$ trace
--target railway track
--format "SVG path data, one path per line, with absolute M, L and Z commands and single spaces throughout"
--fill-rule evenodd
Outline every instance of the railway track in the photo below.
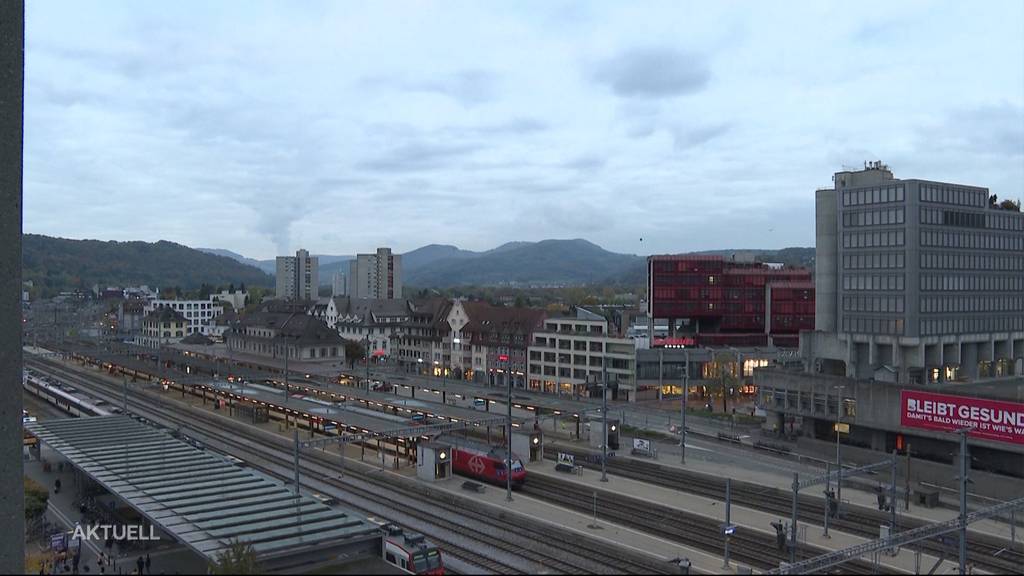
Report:
M 725 483 L 724 478 L 632 459 L 617 460 L 613 458 L 607 461 L 607 471 L 620 476 L 721 501 L 725 499 Z M 1009 549 L 1009 542 L 987 535 L 974 532 L 968 538 L 968 561 L 980 570 L 996 574 L 1019 574 L 1024 568 L 1024 554 Z M 736 505 L 775 514 L 785 519 L 791 518 L 792 508 L 792 492 L 741 481 L 733 480 L 731 484 L 731 500 Z M 842 518 L 830 519 L 830 528 L 872 540 L 878 537 L 878 526 L 889 523 L 890 514 L 847 504 Z M 818 525 L 826 512 L 824 499 L 801 495 L 798 502 L 798 521 Z M 955 555 L 948 547 L 938 542 L 929 540 L 918 543 L 912 548 L 937 557 Z M 547 446 L 544 455 L 552 459 L 560 450 L 580 456 L 593 455 L 597 453 L 576 449 L 558 448 Z M 923 521 L 913 518 L 899 517 L 901 531 L 925 525 Z M 577 458 L 584 467 L 600 467 L 581 458 Z
M 453 541 L 437 537 L 432 534 L 432 539 L 444 546 L 445 552 L 471 565 L 481 568 L 495 574 L 515 574 L 521 572 L 518 567 L 486 557 Z M 365 506 L 366 501 L 381 503 L 393 502 L 373 491 L 349 486 L 338 486 L 338 482 L 332 482 L 322 470 L 311 470 L 306 467 L 303 478 L 324 477 L 323 483 L 344 489 L 349 498 L 341 498 L 347 506 L 367 516 L 382 516 Z M 292 472 L 290 468 L 282 473 L 283 468 L 277 463 L 290 461 L 291 455 L 276 454 L 271 460 L 266 450 L 260 455 L 254 450 L 249 450 L 246 454 L 247 465 L 285 481 L 290 480 Z M 180 418 L 164 412 L 159 413 L 150 409 L 133 406 L 133 411 L 156 421 L 170 422 L 176 426 L 182 426 L 191 430 L 199 430 L 194 419 Z M 58 366 L 49 365 L 40 368 L 55 372 L 69 379 L 74 379 L 77 385 L 94 393 L 109 394 L 107 383 L 102 383 L 103 391 L 93 388 L 94 379 Z M 223 437 L 210 430 L 200 430 L 204 438 L 210 440 L 210 446 L 216 445 L 227 452 L 232 443 L 225 442 Z M 439 528 L 445 528 L 446 522 L 425 514 L 417 515 L 413 513 L 409 515 Z M 307 483 L 305 488 L 318 491 L 320 487 L 312 487 Z M 234 445 L 238 443 L 237 435 L 233 435 Z M 457 534 L 463 536 L 467 533 L 460 530 Z M 82 381 L 88 377 L 89 383 Z
M 383 478 L 370 472 L 360 473 L 357 465 L 345 465 L 345 478 L 335 478 L 342 470 L 335 454 L 333 459 L 324 452 L 304 452 L 303 467 L 306 475 L 354 496 L 354 500 L 362 499 L 391 507 L 403 501 L 402 512 L 458 535 L 529 560 L 560 573 L 640 573 L 667 572 L 667 563 L 625 549 L 596 542 L 535 520 L 502 513 L 496 516 L 492 507 L 456 497 L 450 493 L 426 487 L 414 481 L 395 476 Z M 273 475 L 282 476 L 279 463 L 291 460 L 291 443 L 277 435 L 191 408 L 171 406 L 165 398 L 162 412 L 156 412 L 152 407 L 134 408 L 138 412 L 149 412 L 155 421 L 165 420 L 184 426 L 220 443 L 232 453 L 263 461 L 263 466 L 278 468 Z M 111 384 L 98 377 L 70 371 L 51 362 L 34 360 L 39 363 L 45 362 L 45 370 L 57 371 L 102 395 L 115 394 Z M 466 556 L 469 563 L 478 565 L 487 559 L 450 541 L 445 543 L 455 551 L 445 548 L 455 556 Z M 449 518 L 456 517 L 487 526 L 487 531 L 476 530 Z M 415 510 L 414 505 L 426 502 L 438 509 L 430 511 Z M 261 431 L 266 437 L 261 441 L 253 441 L 248 435 Z M 488 566 L 497 573 L 506 573 L 511 566 Z M 569 564 L 565 559 L 576 557 L 578 561 Z M 285 478 L 292 473 L 287 469 Z

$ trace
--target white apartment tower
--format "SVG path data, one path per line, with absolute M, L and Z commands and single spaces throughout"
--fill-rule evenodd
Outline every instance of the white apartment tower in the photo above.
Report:
M 402 298 L 401 266 L 401 255 L 394 255 L 390 248 L 378 248 L 375 254 L 359 254 L 350 263 L 350 271 L 348 277 L 348 297 L 355 298 L 394 299 Z
M 314 300 L 318 298 L 319 278 L 318 257 L 310 256 L 307 250 L 299 249 L 294 256 L 279 256 L 276 260 L 276 294 L 278 299 L 291 300 Z

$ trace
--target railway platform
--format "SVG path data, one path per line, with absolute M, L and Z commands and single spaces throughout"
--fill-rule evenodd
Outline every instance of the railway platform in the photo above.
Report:
M 514 491 L 512 503 L 506 501 L 506 489 L 495 485 L 484 485 L 483 492 L 469 491 L 461 488 L 465 478 L 456 476 L 447 480 L 433 483 L 432 487 L 449 492 L 460 498 L 472 499 L 552 524 L 568 531 L 611 542 L 663 558 L 668 563 L 674 559 L 687 558 L 691 563 L 691 574 L 719 574 L 724 572 L 722 558 L 702 551 L 606 522 L 599 517 L 587 515 L 564 509 Z
M 583 469 L 581 474 L 572 474 L 555 471 L 555 462 L 545 461 L 541 463 L 532 463 L 529 469 L 530 474 L 543 475 L 578 484 L 583 492 L 608 490 L 663 506 L 696 514 L 724 523 L 724 506 L 722 502 L 703 497 L 608 474 L 608 482 L 600 482 L 600 470 Z M 814 524 L 800 523 L 797 533 L 800 544 L 815 546 L 828 550 L 837 550 L 865 542 L 866 539 L 831 530 L 829 539 L 824 537 L 822 526 Z M 781 520 L 777 516 L 733 504 L 731 508 L 731 522 L 743 530 L 754 530 L 770 535 L 776 534 L 770 523 Z M 914 553 L 903 549 L 897 556 L 880 556 L 879 565 L 885 571 L 892 571 L 913 573 L 915 564 Z M 956 572 L 956 562 L 944 561 L 935 573 L 942 574 Z M 937 559 L 922 553 L 920 565 L 930 567 Z M 784 522 L 788 522 L 789 518 L 780 518 Z
M 790 492 L 794 470 L 803 478 L 825 473 L 825 469 L 816 464 L 810 465 L 798 461 L 788 462 L 772 458 L 767 458 L 752 448 L 745 446 L 732 446 L 725 443 L 690 443 L 688 438 L 686 465 L 680 463 L 680 452 L 677 444 L 656 443 L 659 457 L 655 462 L 662 466 L 708 474 L 723 478 L 730 477 Z M 874 487 L 880 483 L 888 491 L 887 473 L 883 473 L 882 480 L 872 480 L 875 476 L 861 477 L 843 481 L 842 505 L 853 505 L 877 510 L 877 497 Z M 928 523 L 943 521 L 957 517 L 958 511 L 948 508 L 940 507 L 930 508 L 912 503 L 909 513 L 904 507 L 905 485 L 898 479 L 897 488 L 898 513 L 900 517 L 912 518 Z M 1012 536 L 1009 522 L 988 519 L 972 523 L 968 530 L 1009 540 Z M 651 463 L 652 459 L 632 456 L 627 449 L 618 451 L 615 457 Z M 824 486 L 801 491 L 801 495 L 821 497 Z M 580 447 L 576 442 L 547 442 L 553 446 Z M 623 436 L 623 446 L 632 446 L 632 438 Z M 1024 530 L 1018 528 L 1016 535 L 1019 543 L 1024 537 Z M 898 471 L 902 472 L 903 461 L 901 457 L 897 462 Z M 1024 495 L 1024 487 L 1019 495 L 1007 495 L 1008 499 Z M 744 462 L 742 467 L 729 463 Z M 730 454 L 733 458 L 722 458 Z

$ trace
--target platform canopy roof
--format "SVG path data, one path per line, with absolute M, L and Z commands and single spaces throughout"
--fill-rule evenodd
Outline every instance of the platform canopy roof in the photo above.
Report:
M 156 526 L 212 562 L 234 541 L 249 542 L 261 562 L 276 565 L 290 564 L 287 557 L 301 557 L 301 563 L 315 562 L 314 557 L 322 556 L 321 561 L 344 554 L 346 546 L 356 551 L 366 549 L 367 541 L 381 538 L 379 527 L 362 517 L 329 506 L 314 498 L 295 493 L 293 488 L 258 471 L 238 465 L 217 454 L 197 448 L 172 436 L 170 431 L 139 423 L 126 415 L 41 421 L 24 425 L 26 429 L 114 495 L 125 502 Z

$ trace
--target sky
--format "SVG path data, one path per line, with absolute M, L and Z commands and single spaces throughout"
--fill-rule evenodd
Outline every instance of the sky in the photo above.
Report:
M 466 1 L 138 2 L 37 0 L 27 4 L 24 206 L 25 232 L 106 240 L 168 240 L 194 247 L 222 248 L 260 259 L 304 249 L 321 254 L 349 254 L 389 246 L 400 252 L 435 243 L 482 251 L 510 241 L 582 237 L 615 252 L 644 254 L 716 249 L 814 246 L 814 189 L 831 186 L 832 173 L 876 159 L 889 164 L 898 178 L 919 178 L 984 186 L 1001 197 L 1024 198 L 1024 1 L 967 2 L 682 1 L 660 2 Z

